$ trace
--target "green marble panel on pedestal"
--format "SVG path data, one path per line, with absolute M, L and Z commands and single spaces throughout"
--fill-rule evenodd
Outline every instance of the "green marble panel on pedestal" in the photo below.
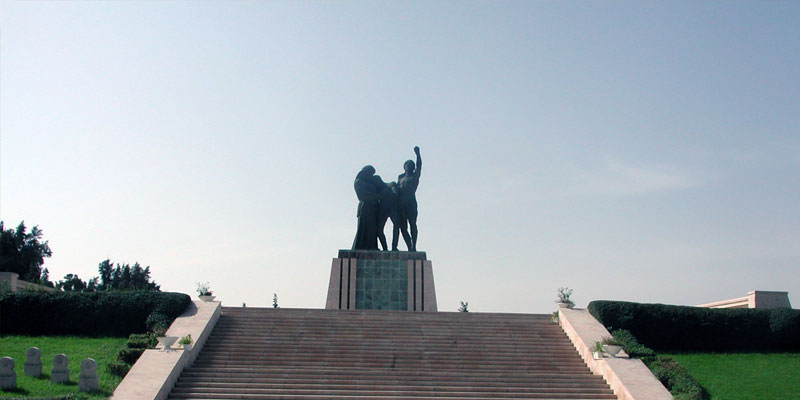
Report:
M 407 260 L 380 260 L 358 259 L 356 263 L 356 291 L 355 295 L 356 309 L 395 310 L 408 310 L 408 283 Z

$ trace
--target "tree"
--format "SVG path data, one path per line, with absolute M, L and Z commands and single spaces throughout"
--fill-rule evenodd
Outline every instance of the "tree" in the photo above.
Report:
M 279 308 L 278 304 L 278 300 L 277 295 L 278 294 L 274 293 L 273 300 L 273 308 Z
M 468 307 L 468 302 L 460 301 L 460 308 L 457 310 L 460 312 L 469 312 Z
M 43 231 L 37 226 L 33 227 L 30 233 L 26 233 L 27 228 L 22 220 L 16 229 L 5 229 L 3 221 L 0 221 L 0 271 L 17 273 L 21 280 L 53 286 L 52 282 L 49 282 L 47 273 L 43 274 L 42 266 L 45 258 L 50 257 L 52 254 L 47 241 L 41 241 Z
M 111 287 L 112 283 L 113 265 L 108 258 L 99 264 L 98 267 L 100 283 L 99 286 L 102 288 Z
M 49 270 L 45 267 L 42 271 L 40 281 L 41 284 L 50 287 L 54 287 L 54 285 L 49 279 Z
M 133 290 L 160 291 L 160 286 L 151 280 L 151 272 L 149 266 L 142 268 L 138 261 L 132 266 L 128 264 L 116 264 L 116 267 L 108 258 L 98 264 L 99 277 L 91 278 L 86 288 L 90 288 L 93 280 L 95 290 Z
M 63 281 L 58 281 L 55 285 L 56 289 L 64 291 L 85 291 L 88 287 L 87 283 L 80 279 L 77 274 L 70 274 L 65 275 Z

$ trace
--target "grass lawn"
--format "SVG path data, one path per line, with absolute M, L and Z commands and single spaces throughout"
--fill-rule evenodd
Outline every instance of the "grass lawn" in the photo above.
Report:
M 121 378 L 108 374 L 106 370 L 106 364 L 116 359 L 117 353 L 126 346 L 127 338 L 43 337 L 15 336 L 0 337 L 0 357 L 8 356 L 14 359 L 17 376 L 17 391 L 0 391 L 0 398 L 17 397 L 24 397 L 61 396 L 73 394 L 78 394 L 89 399 L 103 399 L 108 398 L 119 383 Z M 80 372 L 80 362 L 87 358 L 92 358 L 97 362 L 100 391 L 91 395 L 80 391 L 78 387 L 78 379 Z M 70 382 L 66 384 L 50 384 L 50 372 L 52 368 L 52 358 L 59 353 L 64 353 L 69 359 Z M 25 352 L 29 347 L 38 347 L 42 353 L 42 376 L 38 378 L 29 377 L 24 375 Z
M 672 357 L 688 370 L 691 375 L 707 390 L 712 400 L 765 400 L 800 399 L 800 353 L 773 353 L 769 354 L 753 353 L 722 354 L 706 353 L 688 353 L 686 354 L 662 354 Z

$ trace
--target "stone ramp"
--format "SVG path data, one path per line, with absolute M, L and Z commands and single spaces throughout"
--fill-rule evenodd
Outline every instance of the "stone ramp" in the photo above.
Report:
M 617 399 L 602 378 L 591 373 L 559 326 L 551 322 L 549 315 L 386 311 L 250 308 L 224 308 L 220 319 L 199 356 L 192 366 L 184 371 L 170 395 L 170 399 L 554 399 Z

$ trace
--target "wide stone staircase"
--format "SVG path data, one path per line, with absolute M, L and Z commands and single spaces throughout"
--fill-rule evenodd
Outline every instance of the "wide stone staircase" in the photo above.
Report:
M 617 399 L 600 376 L 592 375 L 560 327 L 550 321 L 550 315 L 384 311 L 357 311 L 308 309 L 230 308 L 224 307 L 219 321 L 194 364 L 183 372 L 169 397 L 175 399 Z

